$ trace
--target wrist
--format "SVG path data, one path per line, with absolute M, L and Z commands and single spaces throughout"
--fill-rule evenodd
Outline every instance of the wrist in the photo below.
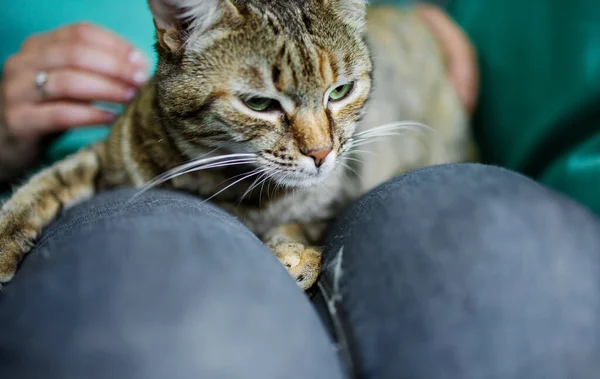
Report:
M 2 109 L 0 109 L 0 183 L 9 181 L 16 178 L 26 170 L 34 165 L 39 156 L 41 148 L 39 139 L 35 139 L 19 138 L 11 133 L 5 123 L 1 113 Z

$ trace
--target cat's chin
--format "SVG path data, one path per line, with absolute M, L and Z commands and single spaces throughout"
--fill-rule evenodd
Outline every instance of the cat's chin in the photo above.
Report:
M 283 173 L 272 178 L 272 181 L 284 187 L 289 188 L 308 188 L 316 186 L 322 185 L 325 180 L 331 175 L 332 170 L 327 170 L 327 172 L 321 172 L 317 174 L 309 174 L 298 172 L 293 172 Z
M 275 182 L 287 188 L 309 188 L 321 184 L 325 178 L 319 177 L 310 177 L 306 176 L 304 177 L 292 178 L 290 177 L 274 178 Z

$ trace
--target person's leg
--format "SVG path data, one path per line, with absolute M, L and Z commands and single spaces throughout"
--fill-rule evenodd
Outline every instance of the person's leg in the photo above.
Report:
M 499 168 L 466 164 L 434 167 L 412 172 L 378 188 L 356 203 L 340 218 L 328 239 L 326 269 L 321 286 L 346 333 L 341 336 L 349 342 L 356 371 L 361 378 L 420 379 L 596 379 L 600 372 L 600 226 L 595 216 L 572 202 L 519 175 Z
M 252 233 L 233 218 L 193 197 L 167 192 L 150 192 L 129 204 L 133 191 L 118 191 L 100 195 L 89 202 L 68 211 L 46 231 L 37 248 L 28 256 L 14 280 L 0 292 L 0 378 L 103 378 L 151 379 L 156 378 L 326 378 L 342 378 L 341 369 L 333 346 L 309 301 L 277 260 Z

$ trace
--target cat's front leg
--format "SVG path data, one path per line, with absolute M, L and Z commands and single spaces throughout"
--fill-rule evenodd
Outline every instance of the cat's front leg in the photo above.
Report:
M 322 252 L 317 248 L 309 245 L 320 238 L 325 225 L 323 223 L 305 224 L 299 224 L 295 223 L 277 227 L 266 234 L 264 240 L 268 247 L 270 248 L 303 290 L 306 290 L 313 286 L 317 280 L 320 273 L 322 260 Z
M 101 156 L 103 152 L 102 145 L 96 145 L 63 160 L 35 175 L 12 196 L 0 209 L 0 283 L 9 282 L 15 275 L 18 265 L 25 255 L 30 251 L 41 234 L 43 228 L 56 218 L 60 212 L 64 209 L 93 196 L 96 191 L 96 182 L 101 170 Z

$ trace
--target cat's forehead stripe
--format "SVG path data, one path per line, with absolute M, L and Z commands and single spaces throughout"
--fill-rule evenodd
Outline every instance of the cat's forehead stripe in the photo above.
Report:
M 332 61 L 340 61 L 333 53 L 306 44 L 299 46 L 293 46 L 289 43 L 285 50 L 288 55 L 288 59 L 282 59 L 277 61 L 271 68 L 271 77 L 275 89 L 281 93 L 284 93 L 293 98 L 294 102 L 306 102 L 307 99 L 317 99 L 321 97 L 323 91 L 337 80 L 338 76 L 336 71 L 332 65 Z
M 333 75 L 332 82 L 337 82 L 339 74 L 340 74 L 340 68 L 339 63 L 336 56 L 335 55 L 332 51 L 327 51 L 328 57 L 328 61 Z
M 327 82 L 332 80 L 332 72 L 327 56 L 320 50 L 316 53 L 318 54 L 319 64 L 319 71 L 323 82 Z

